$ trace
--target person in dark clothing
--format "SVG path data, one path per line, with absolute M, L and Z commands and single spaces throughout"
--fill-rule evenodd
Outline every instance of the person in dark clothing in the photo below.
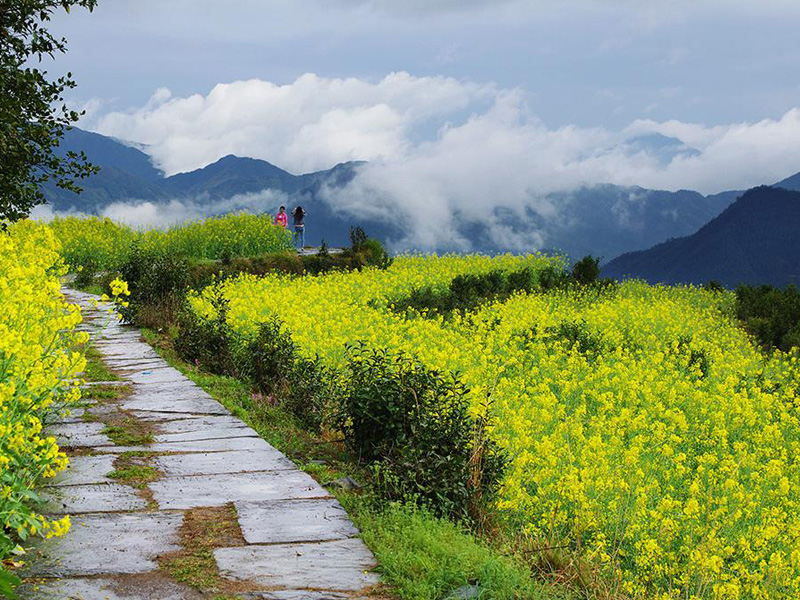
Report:
M 294 224 L 294 230 L 295 244 L 298 250 L 300 250 L 304 247 L 305 243 L 304 235 L 305 229 L 304 216 L 305 218 L 306 213 L 301 206 L 297 206 L 292 213 Z

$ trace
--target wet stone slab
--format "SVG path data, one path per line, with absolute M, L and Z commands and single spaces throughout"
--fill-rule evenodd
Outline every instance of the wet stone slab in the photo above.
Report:
M 199 507 L 220 506 L 230 502 L 303 498 L 329 497 L 329 493 L 305 473 L 298 471 L 270 471 L 268 472 L 224 474 L 184 477 L 165 478 L 151 483 L 149 487 L 160 509 L 177 509 L 184 510 Z
M 126 410 L 150 411 L 180 413 L 207 414 L 217 415 L 230 414 L 228 410 L 191 383 L 187 381 L 178 385 L 164 384 L 157 384 L 146 386 L 136 386 L 133 392 L 122 404 L 122 408 Z
M 124 378 L 137 384 L 155 384 L 190 383 L 188 379 L 174 368 L 166 366 L 162 367 L 138 370 L 127 373 Z
M 109 445 L 107 446 L 99 446 L 92 448 L 93 455 L 98 455 L 119 454 L 127 452 L 143 452 L 153 450 L 148 446 L 131 446 Z
M 240 437 L 258 437 L 258 433 L 246 426 L 230 427 L 217 427 L 213 426 L 203 430 L 199 430 L 190 432 L 166 434 L 159 434 L 154 437 L 156 442 L 184 442 L 217 439 L 228 439 Z
M 285 590 L 279 590 L 267 592 L 258 592 L 247 594 L 242 597 L 246 600 L 344 600 L 353 599 L 354 597 L 347 593 L 343 592 L 320 591 L 308 590 Z
M 104 360 L 105 364 L 111 368 L 123 371 L 136 369 L 163 368 L 168 366 L 166 362 L 159 358 L 160 359 L 115 359 L 108 359 Z
M 350 538 L 358 535 L 358 530 L 349 519 L 343 507 L 334 499 L 314 499 L 308 500 L 237 502 L 235 504 L 242 532 L 246 541 L 251 544 L 266 544 L 327 541 Z
M 252 431 L 243 421 L 231 415 L 206 415 L 196 416 L 192 415 L 178 420 L 174 419 L 168 422 L 159 425 L 159 433 L 166 435 L 204 432 L 216 429 L 233 429 L 240 428 Z
M 272 448 L 267 442 L 260 438 L 256 437 L 235 437 L 237 438 L 199 440 L 180 442 L 165 442 L 153 443 L 148 446 L 148 449 L 158 452 L 190 453 L 203 452 L 223 452 L 236 450 L 266 451 Z
M 104 356 L 104 360 L 113 359 L 137 360 L 141 361 L 146 359 L 149 360 L 160 359 L 161 357 L 151 348 L 145 344 L 126 344 L 118 346 L 117 344 L 110 343 L 99 349 Z
M 60 486 L 65 485 L 79 485 L 105 483 L 111 483 L 114 481 L 106 476 L 110 472 L 114 470 L 113 462 L 117 456 L 111 454 L 99 456 L 80 456 L 70 457 L 68 466 L 66 470 L 56 476 L 51 482 L 52 485 Z
M 179 538 L 178 533 L 183 517 L 181 513 L 135 513 L 131 514 L 108 514 L 78 515 L 73 517 L 71 529 L 66 536 L 42 541 L 32 548 L 28 556 L 29 569 L 23 575 L 53 577 L 84 576 L 129 573 L 144 573 L 158 568 L 156 557 L 179 550 Z
M 160 424 L 172 421 L 177 421 L 197 418 L 201 418 L 208 415 L 201 414 L 185 413 L 157 412 L 158 411 L 148 411 L 132 410 L 128 413 L 138 420 L 147 422 L 158 423 Z
M 145 576 L 125 576 L 94 578 L 72 578 L 53 580 L 45 580 L 25 585 L 21 591 L 21 597 L 27 600 L 202 600 L 202 596 L 189 588 L 175 582 L 160 574 L 149 574 Z
M 371 553 L 359 538 L 312 544 L 304 544 L 257 546 L 216 549 L 214 555 L 222 576 L 237 580 L 251 581 L 260 585 L 293 590 L 308 588 L 318 591 L 358 592 L 378 583 L 378 576 L 369 571 L 375 567 L 375 561 Z
M 268 450 L 219 452 L 166 455 L 155 457 L 152 463 L 167 477 L 175 477 L 208 474 L 220 474 L 259 471 L 291 470 L 296 468 L 294 464 L 280 452 L 272 448 Z
M 58 486 L 48 488 L 41 493 L 46 502 L 44 509 L 48 514 L 70 514 L 127 511 L 144 509 L 147 505 L 146 501 L 137 494 L 133 487 L 112 483 L 104 484 Z
M 105 427 L 103 423 L 87 422 L 74 422 L 70 423 L 59 424 L 49 427 L 47 433 L 54 436 L 60 446 L 73 447 L 89 447 L 112 444 L 110 438 L 101 432 Z
M 155 442 L 187 442 L 199 440 L 222 439 L 241 437 L 258 437 L 258 434 L 234 416 L 226 415 L 207 415 L 209 416 L 193 417 L 176 421 L 169 421 L 158 424 L 158 433 L 155 437 Z

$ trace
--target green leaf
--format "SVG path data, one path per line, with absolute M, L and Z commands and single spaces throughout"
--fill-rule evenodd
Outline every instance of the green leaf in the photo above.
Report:
M 14 591 L 16 587 L 21 584 L 21 580 L 17 577 L 0 567 L 0 595 L 11 600 L 19 600 L 19 596 Z

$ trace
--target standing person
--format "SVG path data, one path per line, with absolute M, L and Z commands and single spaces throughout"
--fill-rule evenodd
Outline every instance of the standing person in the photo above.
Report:
M 287 215 L 285 211 L 285 206 L 280 206 L 279 211 L 275 218 L 274 223 L 275 225 L 279 225 L 285 229 L 288 224 L 288 220 Z
M 292 213 L 294 223 L 295 243 L 298 250 L 302 250 L 304 246 L 304 218 L 306 213 L 301 206 L 297 206 Z

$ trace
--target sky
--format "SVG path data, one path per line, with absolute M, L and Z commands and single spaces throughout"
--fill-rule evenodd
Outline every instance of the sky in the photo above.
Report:
M 231 153 L 263 159 L 295 173 L 320 170 L 348 160 L 368 160 L 369 166 L 340 201 L 354 208 L 378 196 L 411 212 L 434 204 L 444 213 L 458 204 L 478 213 L 500 204 L 519 208 L 534 195 L 599 183 L 714 192 L 772 183 L 800 171 L 800 2 L 793 0 L 191 0 L 100 0 L 94 13 L 78 10 L 53 18 L 52 30 L 68 38 L 69 52 L 52 69 L 72 71 L 78 83 L 68 101 L 86 111 L 81 127 L 139 144 L 167 174 L 197 169 Z

